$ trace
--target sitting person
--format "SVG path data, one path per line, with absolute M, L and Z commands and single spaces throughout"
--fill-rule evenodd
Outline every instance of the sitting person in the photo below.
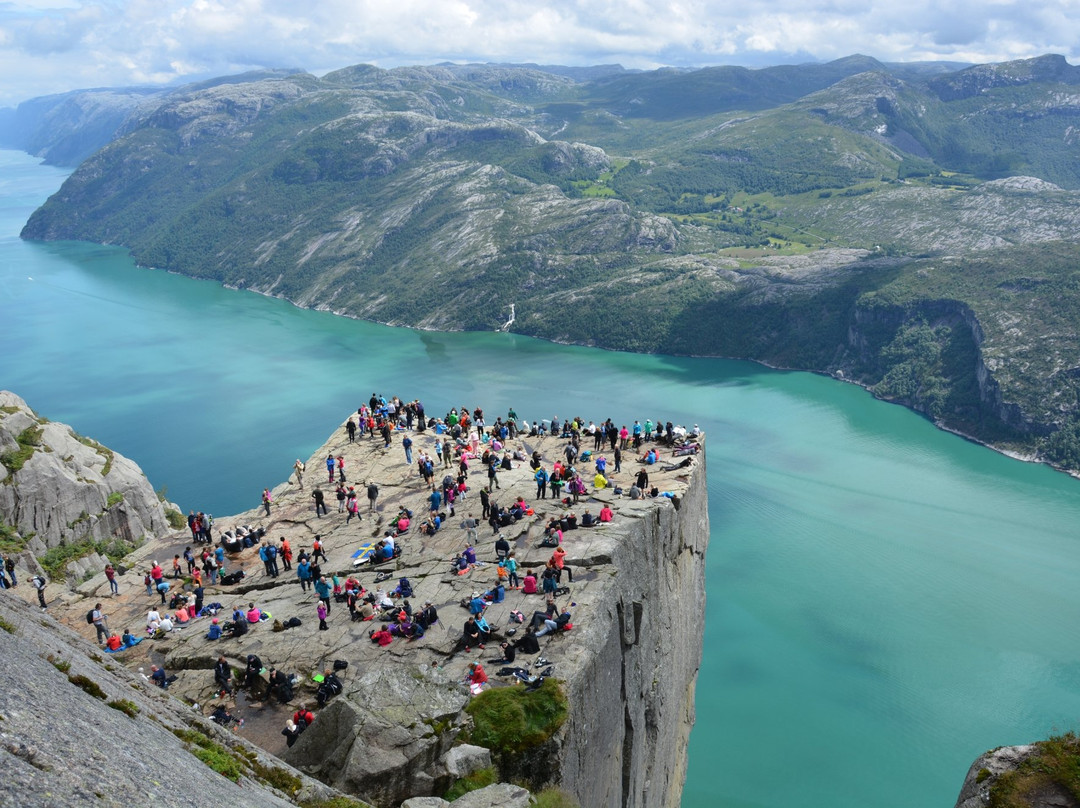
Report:
M 466 683 L 474 694 L 479 693 L 488 682 L 488 677 L 479 662 L 474 661 L 469 664 L 469 670 L 465 678 Z
M 176 622 L 181 625 L 185 625 L 191 618 L 187 609 L 186 604 L 177 610 L 175 616 Z
M 146 623 L 148 632 L 153 633 L 159 626 L 161 619 L 160 615 L 156 609 L 152 609 L 147 613 Z
M 463 554 L 465 558 L 469 565 L 474 565 L 477 563 L 477 559 L 474 547 L 470 545 L 464 549 Z
M 369 637 L 373 643 L 377 644 L 381 647 L 384 647 L 392 643 L 393 637 L 388 628 L 380 628 L 382 629 L 369 631 Z
M 530 626 L 525 635 L 515 643 L 516 651 L 525 654 L 534 654 L 539 653 L 540 647 L 535 634 L 535 630 Z
M 613 519 L 613 512 L 609 505 L 604 504 L 601 509 L 599 515 L 599 522 L 611 522 Z
M 482 596 L 484 600 L 490 603 L 501 603 L 505 598 L 505 587 L 501 580 L 496 582 L 495 586 Z
M 228 695 L 232 695 L 233 689 L 233 679 L 231 666 L 223 655 L 219 657 L 214 667 L 214 677 L 215 685 L 222 692 Z
M 242 724 L 241 720 L 237 719 L 228 712 L 223 703 L 219 703 L 210 716 L 210 720 L 224 727 L 226 727 L 235 722 Z
M 413 594 L 413 589 L 411 583 L 407 577 L 403 577 L 399 579 L 399 583 L 393 593 L 393 597 L 410 598 Z
M 155 634 L 162 632 L 170 632 L 174 626 L 173 622 L 170 616 L 167 614 L 162 617 L 159 623 L 158 628 Z
M 285 673 L 272 667 L 269 672 L 268 688 L 268 692 L 272 693 L 280 704 L 285 704 L 292 700 L 293 696 L 293 680 Z
M 248 623 L 254 624 L 260 622 L 262 614 L 261 610 L 253 603 L 249 603 L 249 607 L 245 617 Z
M 507 641 L 500 643 L 501 657 L 488 660 L 492 663 L 504 665 L 512 664 L 516 656 L 516 650 L 514 645 Z
M 425 630 L 429 628 L 438 621 L 438 616 L 437 611 L 432 603 L 428 600 L 418 615 L 415 622 L 421 626 Z
M 565 630 L 570 623 L 571 617 L 570 612 L 565 608 L 558 617 L 554 619 L 548 619 L 544 621 L 544 626 L 536 632 L 536 636 L 539 637 L 552 632 Z
M 463 552 L 455 557 L 452 563 L 452 571 L 460 575 L 468 572 L 470 568 L 470 565 L 464 552 Z
M 170 684 L 176 681 L 177 675 L 168 676 L 163 668 L 156 665 L 152 665 L 150 679 L 154 684 L 163 689 L 167 690 Z
M 597 472 L 594 478 L 593 483 L 595 490 L 601 490 L 609 486 L 609 482 L 603 473 Z
M 243 687 L 252 689 L 252 694 L 253 698 L 257 698 L 256 692 L 261 684 L 261 679 L 262 663 L 259 657 L 254 654 L 249 654 L 246 661 L 245 676 Z
M 581 518 L 581 524 L 582 528 L 595 526 L 597 522 L 595 518 L 587 508 Z
M 121 644 L 123 649 L 129 648 L 141 642 L 141 638 L 137 638 L 132 635 L 129 629 L 126 629 L 121 638 Z
M 466 652 L 470 651 L 472 646 L 476 646 L 482 649 L 484 648 L 483 638 L 481 629 L 476 620 L 475 615 L 470 615 L 463 627 L 463 632 L 461 642 Z
M 388 629 L 392 636 L 408 638 L 412 638 L 414 634 L 414 624 L 407 618 L 404 620 L 400 620 L 389 625 Z
M 230 636 L 233 638 L 240 638 L 248 632 L 248 625 L 246 619 L 242 619 L 238 621 L 231 621 L 232 628 Z
M 325 669 L 323 681 L 319 686 L 317 692 L 317 699 L 320 707 L 325 706 L 326 700 L 343 692 L 343 684 L 332 670 Z
M 522 587 L 523 594 L 537 594 L 538 592 L 536 575 L 530 571 L 523 580 Z
M 108 650 L 114 652 L 119 650 L 123 647 L 121 638 L 113 632 L 108 638 L 105 645 Z
M 481 615 L 488 604 L 483 598 L 480 592 L 474 591 L 468 605 L 469 612 L 473 615 Z

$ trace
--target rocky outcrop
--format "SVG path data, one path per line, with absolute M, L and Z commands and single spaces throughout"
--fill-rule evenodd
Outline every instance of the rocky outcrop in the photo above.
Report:
M 243 569 L 248 576 L 238 586 L 206 586 L 205 603 L 220 602 L 229 610 L 252 601 L 274 616 L 237 640 L 207 641 L 205 619 L 152 644 L 168 670 L 179 676 L 170 692 L 203 705 L 216 693 L 210 669 L 221 653 L 239 670 L 249 654 L 298 677 L 294 701 L 285 707 L 265 702 L 248 726 L 264 725 L 257 742 L 309 775 L 385 808 L 411 798 L 441 795 L 478 762 L 460 751 L 474 723 L 466 708 L 472 699 L 461 683 L 471 661 L 484 660 L 495 688 L 513 687 L 513 677 L 498 677 L 497 641 L 525 628 L 510 621 L 511 611 L 543 611 L 544 598 L 514 590 L 485 613 L 494 634 L 486 649 L 464 650 L 460 641 L 466 614 L 459 601 L 492 586 L 496 579 L 491 529 L 484 525 L 475 546 L 482 564 L 463 576 L 452 573 L 448 560 L 465 546 L 461 520 L 469 511 L 480 517 L 478 494 L 485 476 L 471 473 L 469 494 L 435 536 L 420 536 L 415 526 L 399 540 L 404 552 L 382 582 L 370 566 L 354 567 L 353 554 L 378 539 L 404 506 L 423 518 L 430 490 L 406 461 L 395 435 L 391 448 L 366 438 L 350 444 L 341 428 L 308 459 L 303 489 L 294 478 L 274 489 L 269 518 L 262 509 L 214 520 L 217 532 L 243 524 L 266 528 L 268 539 L 287 538 L 296 554 L 319 534 L 328 554 L 322 573 L 357 577 L 368 590 L 391 590 L 401 576 L 411 579 L 414 610 L 429 600 L 439 609 L 440 621 L 419 641 L 398 639 L 383 649 L 367 638 L 379 622 L 352 621 L 343 603 L 333 602 L 325 631 L 317 630 L 314 593 L 298 586 L 294 571 L 268 575 L 254 547 L 226 556 L 226 572 Z M 520 655 L 515 663 L 537 674 L 551 665 L 567 702 L 567 718 L 527 752 L 490 748 L 501 778 L 536 790 L 557 785 L 591 808 L 625 808 L 678 805 L 685 772 L 686 746 L 694 715 L 694 685 L 701 656 L 704 562 L 708 531 L 704 454 L 668 466 L 668 450 L 662 462 L 649 467 L 650 485 L 669 495 L 633 501 L 609 488 L 592 492 L 570 508 L 580 515 L 610 504 L 615 520 L 596 528 L 567 531 L 563 542 L 574 579 L 558 602 L 572 611 L 573 630 L 541 638 L 542 666 L 532 655 Z M 523 570 L 541 568 L 553 551 L 539 545 L 547 520 L 568 510 L 560 500 L 537 498 L 532 468 L 516 460 L 499 474 L 493 500 L 506 506 L 521 495 L 534 512 L 503 529 Z M 337 513 L 322 468 L 327 454 L 340 455 L 362 501 L 362 522 Z M 121 595 L 107 604 L 114 625 L 141 625 L 147 605 L 138 581 L 121 581 Z M 125 562 L 138 573 L 154 559 L 169 558 L 191 540 L 184 531 L 136 550 Z M 317 709 L 313 679 L 336 660 L 347 661 L 343 693 Z M 316 720 L 288 750 L 278 733 L 299 702 L 316 708 Z M 548 469 L 568 442 L 550 437 L 525 437 L 509 442 L 527 456 L 538 451 Z M 69 605 L 69 624 L 86 637 L 94 634 L 83 618 L 89 605 L 84 601 Z M 321 479 L 333 512 L 316 518 L 310 495 Z M 414 455 L 434 450 L 435 436 L 430 431 L 412 434 Z M 109 589 L 100 574 L 79 588 L 88 596 L 103 598 Z M 628 453 L 615 483 L 626 487 L 639 469 Z M 378 509 L 367 512 L 363 479 L 379 485 Z M 299 616 L 302 626 L 274 631 L 273 622 Z
M 118 540 L 130 545 L 169 530 L 162 503 L 137 464 L 91 439 L 79 435 L 69 426 L 38 417 L 20 397 L 8 391 L 0 391 L 0 475 L 0 521 L 14 528 L 26 542 L 26 549 L 35 556 L 62 544 Z
M 255 808 L 296 805 L 293 800 L 319 800 L 342 796 L 338 792 L 300 774 L 233 733 L 221 729 L 120 664 L 103 665 L 97 649 L 68 629 L 6 592 L 0 594 L 0 652 L 7 674 L 0 678 L 0 768 L 4 773 L 4 789 L 0 790 L 0 806 L 26 808 L 63 805 L 71 808 L 148 805 L 164 806 L 216 805 Z M 237 773 L 224 775 L 210 766 L 231 763 Z

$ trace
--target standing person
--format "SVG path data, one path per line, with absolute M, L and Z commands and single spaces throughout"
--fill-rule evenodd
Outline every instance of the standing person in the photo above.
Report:
M 471 512 L 463 522 L 463 526 L 466 531 L 466 539 L 469 544 L 476 544 L 478 523 Z
M 184 551 L 183 556 L 187 565 L 187 572 L 189 575 L 194 571 L 196 564 L 193 552 L 190 546 L 187 546 Z
M 321 515 L 327 513 L 324 494 L 318 487 L 312 492 L 311 496 L 315 503 L 315 508 L 317 517 L 321 518 Z
M 348 434 L 349 442 L 352 443 L 355 441 L 357 425 L 354 417 L 351 415 L 346 424 L 346 430 Z
M 45 594 L 46 581 L 44 577 L 40 575 L 37 575 L 31 580 L 36 590 L 40 607 L 43 611 L 47 609 Z
M 488 487 L 483 487 L 480 492 L 480 497 L 482 508 L 482 516 L 481 518 L 485 520 L 489 518 L 490 514 L 490 496 Z
M 176 554 L 172 562 L 173 576 L 171 576 L 175 579 L 180 579 L 182 576 L 181 570 L 180 555 Z
M 328 613 L 327 607 L 324 601 L 320 599 L 320 601 L 317 607 L 317 614 L 319 621 L 319 625 L 318 630 L 328 630 L 328 626 L 326 620 Z
M 305 465 L 298 457 L 294 464 L 293 468 L 296 475 L 298 485 L 301 490 L 303 490 L 303 474 L 305 470 Z
M 324 550 L 324 546 L 320 535 L 316 534 L 313 541 L 311 559 L 311 563 L 317 563 L 320 557 L 325 561 L 327 560 Z
M 374 481 L 369 481 L 367 484 L 367 494 L 369 501 L 369 511 L 376 511 L 376 503 L 379 492 L 378 488 Z
M 119 594 L 118 587 L 116 580 L 116 572 L 111 562 L 106 564 L 104 572 L 109 583 L 111 596 Z
M 310 565 L 306 556 L 302 555 L 296 567 L 297 575 L 301 585 L 302 591 L 306 591 L 311 579 Z
M 406 459 L 407 465 L 412 465 L 412 450 L 413 442 L 410 436 L 407 433 L 402 440 L 402 444 Z
M 290 544 L 286 538 L 283 536 L 280 537 L 279 554 L 283 563 L 283 567 L 285 571 L 289 571 L 293 568 L 291 562 L 293 556 Z
M 546 500 L 547 496 L 548 472 L 542 467 L 537 470 L 535 477 L 535 481 L 537 485 L 537 498 Z
M 346 511 L 346 501 L 347 493 L 343 484 L 339 483 L 336 489 L 336 496 L 338 504 L 338 513 L 342 513 Z
M 16 570 L 15 563 L 9 554 L 4 561 L 4 568 L 11 582 L 11 587 L 16 587 L 17 585 Z
M 332 589 L 329 583 L 324 576 L 320 576 L 315 582 L 314 587 L 321 604 L 325 606 L 327 616 L 330 612 L 330 601 Z
M 214 671 L 215 682 L 221 692 L 231 696 L 233 691 L 233 678 L 231 665 L 227 661 L 225 656 L 219 656 L 217 663 L 215 664 Z
M 91 619 L 97 633 L 97 642 L 102 644 L 103 638 L 107 640 L 109 636 L 109 632 L 108 628 L 107 619 L 102 610 L 102 603 L 97 603 L 91 613 Z
M 347 499 L 347 514 L 346 524 L 348 524 L 354 516 L 358 518 L 358 522 L 363 520 L 358 513 L 358 502 L 357 497 L 352 496 Z
M 488 465 L 488 478 L 489 482 L 488 489 L 500 488 L 497 478 L 497 474 L 499 462 L 498 456 L 493 453 Z
M 346 483 L 345 468 L 345 460 L 343 455 L 338 455 L 337 460 L 336 458 L 337 463 L 338 475 L 340 483 Z
M 335 461 L 332 453 L 327 456 L 325 463 L 328 474 L 328 484 L 333 484 L 334 480 Z
M 265 509 L 265 514 L 268 518 L 271 513 L 271 508 L 272 498 L 268 488 L 264 488 L 262 495 L 262 503 Z

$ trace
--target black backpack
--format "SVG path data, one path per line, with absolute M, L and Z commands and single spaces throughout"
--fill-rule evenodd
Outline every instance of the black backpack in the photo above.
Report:
M 89 610 L 86 615 L 86 620 L 87 624 L 94 624 L 94 610 Z

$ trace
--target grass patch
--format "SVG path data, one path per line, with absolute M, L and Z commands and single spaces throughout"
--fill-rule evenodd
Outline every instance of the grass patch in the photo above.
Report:
M 137 705 L 131 701 L 126 699 L 116 699 L 106 702 L 108 706 L 121 712 L 134 720 L 140 711 Z
M 1026 808 L 1032 804 L 1031 797 L 1038 794 L 1049 796 L 1066 795 L 1074 802 L 1080 802 L 1080 740 L 1075 733 L 1070 732 L 1035 744 L 1036 750 L 1013 771 L 1004 774 L 991 786 L 988 805 L 992 808 Z
M 122 492 L 114 491 L 108 495 L 106 503 L 106 509 L 111 508 L 120 503 L 124 500 L 124 495 Z
M 97 683 L 82 674 L 68 675 L 68 680 L 88 694 L 98 699 L 102 700 L 106 700 L 106 695 Z
M 105 461 L 101 473 L 103 477 L 108 475 L 111 470 L 112 463 L 114 458 L 113 452 L 96 441 L 81 435 L 72 429 L 71 434 L 76 440 L 84 445 L 94 449 Z
M 10 482 L 14 474 L 21 470 L 25 464 L 39 447 L 43 431 L 39 426 L 31 426 L 22 431 L 16 438 L 18 448 L 0 454 L 0 463 L 9 471 L 4 482 Z
M 453 784 L 442 797 L 450 803 L 467 793 L 480 789 L 497 782 L 497 773 L 495 767 L 487 767 L 457 780 Z
M 234 782 L 238 782 L 244 771 L 243 767 L 239 759 L 222 746 L 212 741 L 207 744 L 190 750 L 194 756 L 203 762 L 211 769 Z
M 134 550 L 136 547 L 118 539 L 96 541 L 88 540 L 71 543 L 63 543 L 48 550 L 44 555 L 39 558 L 39 562 L 51 578 L 62 577 L 64 569 L 70 561 L 87 556 L 95 552 L 105 556 L 114 562 L 122 558 Z
M 536 747 L 550 738 L 564 724 L 568 710 L 567 700 L 557 680 L 548 677 L 538 689 L 531 691 L 515 687 L 498 688 L 483 692 L 469 703 L 466 710 L 473 718 L 474 728 L 469 734 L 469 742 L 495 751 L 517 753 Z
M 183 514 L 175 509 L 168 508 L 164 510 L 167 521 L 171 528 L 176 529 L 180 529 L 187 526 L 187 521 Z
M 57 658 L 50 654 L 47 659 L 55 668 L 65 674 L 69 672 L 72 664 L 69 661 Z
M 25 548 L 28 541 L 34 534 L 32 533 L 25 537 L 21 536 L 15 528 L 0 521 L 0 553 L 5 556 L 22 552 Z
M 0 628 L 8 633 L 13 635 L 16 634 L 16 627 L 9 621 L 6 618 L 0 617 Z
M 563 790 L 556 788 L 546 788 L 534 794 L 533 808 L 581 808 L 579 802 L 572 796 Z
M 371 808 L 369 804 L 350 797 L 341 796 L 328 799 L 315 799 L 303 801 L 299 803 L 300 808 Z
M 267 766 L 255 759 L 250 762 L 252 772 L 259 780 L 291 797 L 299 791 L 302 785 L 301 779 L 284 768 L 273 766 Z

